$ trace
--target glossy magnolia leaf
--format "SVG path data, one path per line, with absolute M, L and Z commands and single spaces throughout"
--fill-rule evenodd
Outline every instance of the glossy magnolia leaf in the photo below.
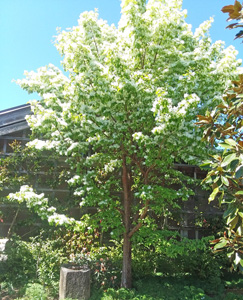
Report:
M 208 169 L 212 163 L 212 161 L 206 160 L 208 161 L 204 161 L 204 163 L 200 165 L 200 168 L 204 169 Z
M 233 219 L 232 218 L 230 222 L 227 222 L 227 224 L 231 227 L 229 228 L 234 229 L 236 226 L 239 220 L 239 216 L 237 215 L 238 216 L 234 216 Z M 227 218 L 230 219 L 230 218 L 231 217 Z
M 240 166 L 237 170 L 235 174 L 235 178 L 237 179 L 241 179 L 239 178 L 243 177 L 243 166 Z
M 230 168 L 231 170 L 235 170 L 238 164 L 239 164 L 239 160 L 233 160 L 230 164 Z
M 243 195 L 243 191 L 239 191 L 234 194 L 236 195 Z
M 222 103 L 217 106 L 219 108 L 223 108 L 224 109 L 228 107 L 227 105 L 226 107 L 226 105 Z
M 202 122 L 207 123 L 211 123 L 213 119 L 211 115 L 207 116 L 199 115 L 197 116 L 199 120 L 198 124 L 199 123 Z
M 235 39 L 237 39 L 243 37 L 243 30 L 240 30 L 242 31 L 238 31 L 240 32 L 235 35 Z
M 229 15 L 229 19 L 228 17 L 227 21 L 231 19 L 239 19 L 241 17 L 241 13 L 240 12 L 242 8 L 242 7 L 239 1 L 235 1 L 234 5 L 231 5 L 225 6 L 220 10 L 224 13 L 228 13 Z
M 221 180 L 224 185 L 229 186 L 229 181 L 226 177 L 222 176 L 221 175 Z
M 226 143 L 219 143 L 219 146 L 226 149 L 233 149 L 232 145 L 230 145 Z
M 243 27 L 243 25 L 239 25 L 239 23 L 233 23 L 229 25 L 225 28 L 232 29 L 240 27 Z
M 231 251 L 227 253 L 227 257 L 230 258 L 233 256 L 234 252 L 235 251 Z
M 222 161 L 222 159 L 220 155 L 214 155 L 212 156 L 215 160 L 219 161 Z
M 226 218 L 230 215 L 234 214 L 235 216 L 236 211 L 236 207 L 229 206 L 229 208 L 224 212 L 223 217 Z
M 240 12 L 242 8 L 242 6 L 240 2 L 236 0 L 234 4 L 234 10 L 236 10 Z
M 243 217 L 243 212 L 238 212 L 238 214 L 242 219 Z
M 219 187 L 218 187 L 216 188 L 215 188 L 209 197 L 209 202 L 213 201 L 214 200 L 216 196 L 219 191 Z
M 211 244 L 215 244 L 219 242 L 221 239 L 216 239 L 212 241 L 211 240 Z
M 215 250 L 225 247 L 227 245 L 228 241 L 224 239 L 221 240 L 221 241 L 214 246 L 214 250 Z
M 231 139 L 226 139 L 225 142 L 226 143 L 232 146 L 236 146 L 237 144 L 235 140 Z
M 224 157 L 223 161 L 221 165 L 223 167 L 229 165 L 232 161 L 237 160 L 237 158 L 236 153 L 231 153 L 233 154 L 230 154 Z
M 228 5 L 226 6 L 225 6 L 220 10 L 224 13 L 230 13 L 234 12 L 234 6 L 232 5 Z
M 221 194 L 219 198 L 219 205 L 220 207 L 222 203 L 224 198 L 224 189 L 223 191 L 222 189 Z

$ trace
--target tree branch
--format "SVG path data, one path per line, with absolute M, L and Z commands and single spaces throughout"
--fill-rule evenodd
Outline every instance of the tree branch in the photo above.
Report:
M 96 50 L 98 58 L 99 58 L 99 52 L 95 37 L 92 29 L 91 29 L 93 41 L 95 45 Z
M 138 224 L 134 226 L 132 230 L 130 231 L 128 235 L 130 239 L 132 237 L 134 233 L 138 231 L 142 226 L 142 222 L 139 222 Z M 148 211 L 150 200 L 147 200 L 145 206 L 143 213 L 137 218 L 140 219 L 142 221 L 146 216 Z
M 124 217 L 124 211 L 121 209 L 117 207 L 114 208 Z
M 154 59 L 152 65 L 153 66 L 154 66 L 157 58 L 158 53 L 158 49 L 155 54 Z M 157 45 L 160 46 L 162 42 L 163 41 L 159 41 L 161 42 Z

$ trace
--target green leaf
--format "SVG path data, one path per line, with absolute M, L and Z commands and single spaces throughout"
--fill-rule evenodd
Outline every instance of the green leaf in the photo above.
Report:
M 214 246 L 214 250 L 215 250 L 225 247 L 227 245 L 228 241 L 224 239 L 221 240 L 221 241 Z
M 237 195 L 243 195 L 243 191 L 238 191 L 234 194 Z
M 230 258 L 231 258 L 234 253 L 234 251 L 230 251 L 232 252 L 227 253 L 227 257 Z
M 223 176 L 221 176 L 221 180 L 224 185 L 229 186 L 229 182 L 227 178 Z
M 239 220 L 239 216 L 238 215 L 236 216 L 232 219 L 231 220 L 228 224 L 229 224 L 231 229 L 234 229 L 236 226 Z
M 230 145 L 235 147 L 237 144 L 233 139 L 226 139 L 225 142 Z
M 209 203 L 210 202 L 214 200 L 215 198 L 215 197 L 219 191 L 219 187 L 215 188 L 209 197 L 208 201 L 209 199 Z
M 217 183 L 220 178 L 221 177 L 217 176 L 214 178 L 214 183 Z
M 228 216 L 226 223 L 228 226 L 230 223 L 231 228 L 233 225 L 233 227 L 235 226 L 237 222 L 236 221 L 236 214 L 237 214 L 239 209 L 237 208 L 235 211 L 235 213 Z
M 226 143 L 219 143 L 219 146 L 226 149 L 232 149 L 234 148 L 230 145 Z
M 230 168 L 231 170 L 235 170 L 239 162 L 239 160 L 233 160 L 230 164 Z
M 199 166 L 202 168 L 208 168 L 212 162 L 213 161 L 206 160 L 208 161 L 204 161 L 204 163 Z
M 222 191 L 220 196 L 219 199 L 219 205 L 220 207 L 224 198 L 224 191 Z
M 241 179 L 239 178 L 243 177 L 243 166 L 239 166 L 241 167 L 236 171 L 235 176 L 236 179 Z
M 238 214 L 242 219 L 243 217 L 243 212 L 238 212 Z
M 236 154 L 237 153 L 233 153 L 231 154 L 230 154 L 224 157 L 223 161 L 221 165 L 223 167 L 229 165 L 232 161 L 237 159 Z
M 235 214 L 236 210 L 236 207 L 233 207 L 231 206 L 224 212 L 223 217 L 226 218 L 230 215 Z

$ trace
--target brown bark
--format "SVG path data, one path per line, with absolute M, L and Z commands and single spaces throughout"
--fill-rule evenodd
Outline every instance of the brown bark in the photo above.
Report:
M 124 236 L 123 249 L 123 257 L 122 274 L 121 283 L 121 287 L 127 288 L 131 288 L 132 286 L 132 274 L 131 265 L 132 261 L 131 254 L 131 241 L 127 234 L 125 232 Z
M 125 229 L 124 235 L 123 248 L 123 261 L 122 272 L 121 287 L 130 288 L 132 287 L 132 283 L 131 260 L 131 241 L 129 235 L 130 230 L 131 226 L 131 206 L 132 202 L 131 191 L 131 175 L 127 167 L 126 161 L 126 157 L 124 154 L 123 159 L 122 178 L 124 202 L 124 212 L 123 221 Z

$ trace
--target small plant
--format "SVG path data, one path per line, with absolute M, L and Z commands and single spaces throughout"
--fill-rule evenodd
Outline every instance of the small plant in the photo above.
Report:
M 77 255 L 71 254 L 70 257 L 70 261 L 69 261 L 71 265 L 78 266 L 83 267 L 81 268 L 86 268 L 90 267 L 91 263 L 91 261 L 90 252 L 86 252 L 86 251 L 85 247 L 81 252 L 80 254 L 75 254 Z
M 31 283 L 33 284 L 28 284 L 27 286 L 23 300 L 47 300 L 48 298 L 48 296 L 44 288 L 41 284 L 35 283 Z

